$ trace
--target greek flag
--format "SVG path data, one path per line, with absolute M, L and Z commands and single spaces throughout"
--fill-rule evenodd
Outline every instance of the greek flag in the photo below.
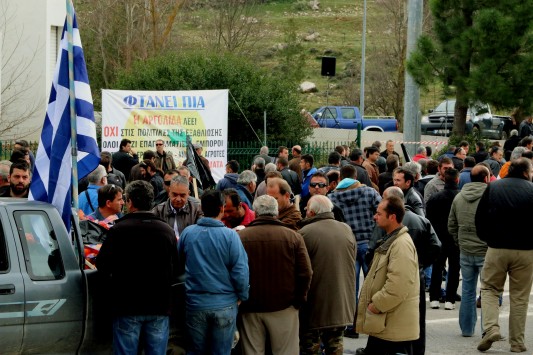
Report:
M 70 232 L 70 223 L 72 200 L 72 178 L 73 170 L 71 144 L 71 116 L 70 111 L 67 25 L 65 21 L 48 105 L 35 161 L 35 165 L 30 190 L 29 199 L 51 203 L 56 207 L 61 215 L 66 227 Z M 97 167 L 100 161 L 100 155 L 96 139 L 96 130 L 94 117 L 93 104 L 81 42 L 75 14 L 73 14 L 73 56 L 75 100 L 77 129 L 77 143 L 78 155 L 77 159 L 78 179 L 83 178 Z

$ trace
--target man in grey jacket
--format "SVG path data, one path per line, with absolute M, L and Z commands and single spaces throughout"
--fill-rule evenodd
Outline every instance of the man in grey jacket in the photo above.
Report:
M 352 324 L 355 311 L 355 275 L 356 241 L 351 229 L 347 224 L 336 221 L 332 212 L 333 206 L 332 202 L 325 196 L 319 194 L 311 197 L 307 205 L 307 218 L 301 221 L 303 226 L 299 231 L 303 238 L 309 254 L 313 271 L 313 275 L 307 301 L 300 310 L 300 355 L 320 353 L 320 343 L 324 344 L 325 354 L 343 354 L 343 333 L 345 326 Z
M 463 279 L 462 284 L 462 299 L 459 312 L 459 323 L 463 336 L 470 337 L 474 335 L 477 318 L 476 305 L 476 288 L 479 275 L 484 263 L 485 255 L 487 251 L 487 244 L 478 237 L 475 225 L 475 215 L 480 199 L 484 192 L 490 180 L 490 172 L 488 168 L 482 164 L 478 164 L 471 169 L 471 182 L 464 185 L 460 193 L 454 198 L 450 212 L 448 222 L 448 230 L 460 250 L 460 266 Z
M 169 196 L 168 200 L 154 207 L 151 212 L 168 223 L 171 228 L 173 228 L 177 237 L 179 237 L 180 233 L 188 226 L 196 223 L 199 218 L 203 216 L 200 204 L 198 200 L 189 196 L 189 182 L 187 178 L 178 174 L 172 178 L 168 194 Z

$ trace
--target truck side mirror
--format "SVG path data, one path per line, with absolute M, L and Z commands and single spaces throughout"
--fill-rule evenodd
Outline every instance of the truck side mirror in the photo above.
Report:
M 433 109 L 429 109 L 428 112 L 428 113 L 432 113 L 434 110 Z

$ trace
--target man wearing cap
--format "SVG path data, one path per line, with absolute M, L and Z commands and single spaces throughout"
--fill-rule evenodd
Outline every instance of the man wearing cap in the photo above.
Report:
M 172 154 L 173 153 L 167 153 L 164 149 L 164 143 L 162 139 L 158 139 L 156 142 L 156 147 L 155 166 L 159 169 L 165 172 L 165 171 L 175 169 L 176 167 Z

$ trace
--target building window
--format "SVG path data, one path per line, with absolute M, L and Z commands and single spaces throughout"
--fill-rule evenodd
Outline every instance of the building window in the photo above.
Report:
M 61 27 L 55 26 L 51 26 L 50 31 L 50 50 L 49 54 L 50 66 L 49 68 L 50 78 L 53 78 L 57 61 L 58 55 L 58 51 L 60 46 L 61 34 Z

